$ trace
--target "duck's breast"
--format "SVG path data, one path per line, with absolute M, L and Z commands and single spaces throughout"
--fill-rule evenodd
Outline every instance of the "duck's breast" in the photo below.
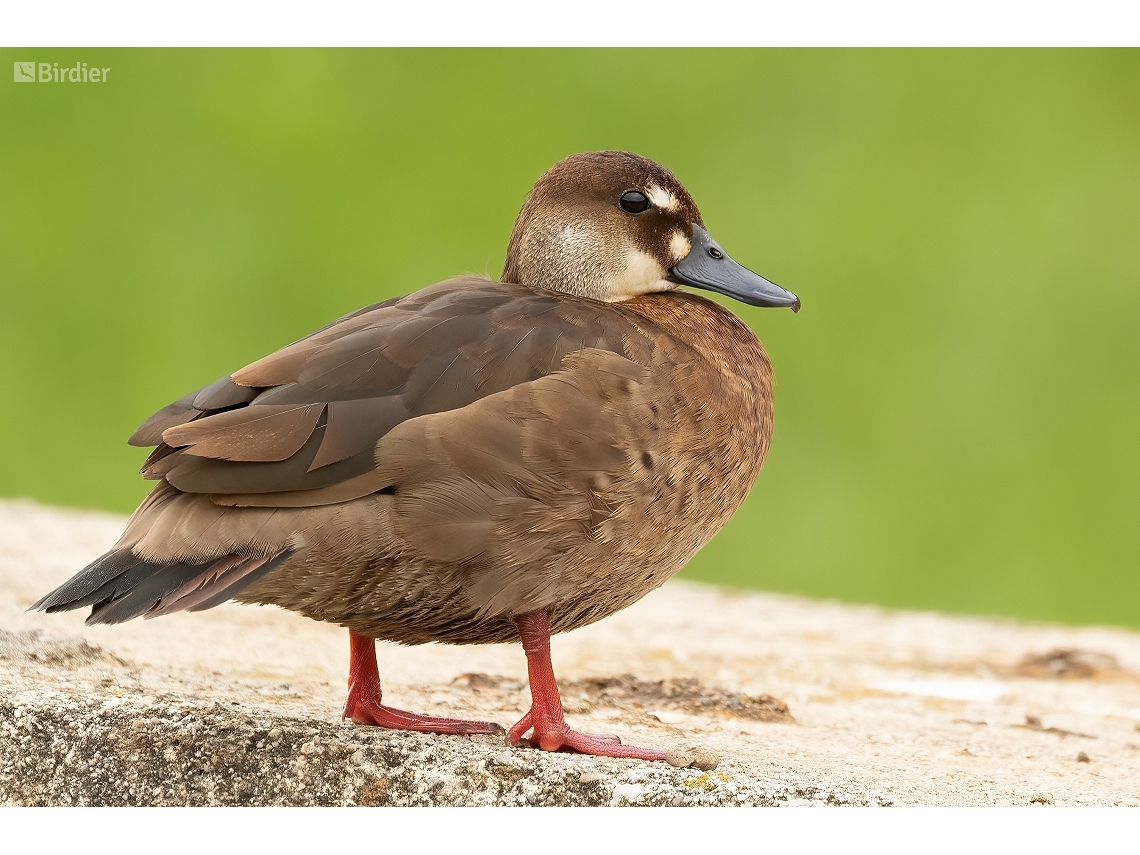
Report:
M 744 501 L 761 468 L 770 443 L 772 423 L 772 371 L 759 342 L 749 328 L 725 308 L 697 296 L 679 293 L 639 298 L 622 307 L 641 316 L 657 345 L 654 362 L 630 412 L 628 463 L 624 473 L 598 492 L 601 503 L 614 509 L 575 563 L 576 591 L 555 610 L 555 629 L 566 630 L 594 621 L 627 606 L 671 577 L 718 532 Z

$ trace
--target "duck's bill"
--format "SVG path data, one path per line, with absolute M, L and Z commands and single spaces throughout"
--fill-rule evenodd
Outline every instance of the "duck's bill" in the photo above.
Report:
M 768 307 L 791 307 L 794 313 L 799 311 L 800 301 L 795 295 L 735 262 L 719 245 L 703 227 L 694 224 L 691 250 L 687 256 L 670 269 L 668 278 L 675 283 L 716 292 L 755 306 Z

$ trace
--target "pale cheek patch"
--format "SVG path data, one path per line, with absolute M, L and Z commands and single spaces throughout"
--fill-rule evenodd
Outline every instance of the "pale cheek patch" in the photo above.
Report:
M 691 250 L 691 241 L 682 231 L 677 231 L 673 233 L 670 243 L 670 247 L 674 260 L 678 262 L 687 256 Z
M 675 196 L 667 190 L 656 185 L 650 185 L 647 189 L 647 195 L 651 202 L 658 208 L 671 211 L 676 210 L 678 206 L 678 202 Z
M 658 261 L 643 251 L 629 248 L 624 255 L 624 269 L 618 277 L 610 283 L 608 300 L 612 302 L 626 299 L 647 293 L 671 289 L 672 286 L 664 280 L 665 272 Z

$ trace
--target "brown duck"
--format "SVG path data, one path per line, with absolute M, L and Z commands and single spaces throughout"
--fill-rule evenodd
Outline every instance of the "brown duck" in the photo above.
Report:
M 349 689 L 344 715 L 359 723 L 448 734 L 501 733 L 500 725 L 407 713 L 382 704 L 373 640 L 467 644 L 522 640 L 528 662 L 533 707 L 509 732 L 509 740 L 600 755 L 662 759 L 665 753 L 571 730 L 566 723 L 549 656 L 549 635 L 590 624 L 628 606 L 669 579 L 719 530 L 744 500 L 770 447 L 773 375 L 761 345 L 746 325 L 716 303 L 676 288 L 679 284 L 715 291 L 754 305 L 799 308 L 798 298 L 734 262 L 707 233 L 694 201 L 670 171 L 633 153 L 599 152 L 570 156 L 550 169 L 531 190 L 515 225 L 501 282 L 462 276 L 358 311 L 159 410 L 130 437 L 132 446 L 156 446 L 141 471 L 158 484 L 131 518 L 115 547 L 33 607 L 51 612 L 92 605 L 89 625 L 206 609 L 230 599 L 279 606 L 350 629 Z

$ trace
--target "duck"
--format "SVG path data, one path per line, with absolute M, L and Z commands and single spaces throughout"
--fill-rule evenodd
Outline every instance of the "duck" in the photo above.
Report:
M 127 442 L 152 450 L 141 471 L 156 483 L 110 550 L 30 607 L 51 613 L 91 606 L 88 625 L 206 610 L 227 601 L 278 606 L 349 631 L 348 691 L 342 716 L 358 724 L 450 735 L 504 734 L 499 724 L 408 712 L 383 704 L 374 640 L 407 645 L 521 643 L 527 662 L 532 707 L 505 735 L 510 745 L 661 761 L 667 752 L 571 729 L 565 718 L 550 655 L 550 636 L 591 624 L 627 607 L 671 578 L 734 515 L 755 482 L 771 443 L 773 418 L 773 368 L 753 331 L 726 307 L 689 289 L 714 292 L 754 306 L 800 308 L 798 297 L 734 261 L 710 234 L 689 192 L 667 168 L 632 152 L 602 151 L 570 155 L 550 168 L 531 188 L 514 225 L 501 278 L 461 276 L 356 311 L 172 403 L 145 420 Z

